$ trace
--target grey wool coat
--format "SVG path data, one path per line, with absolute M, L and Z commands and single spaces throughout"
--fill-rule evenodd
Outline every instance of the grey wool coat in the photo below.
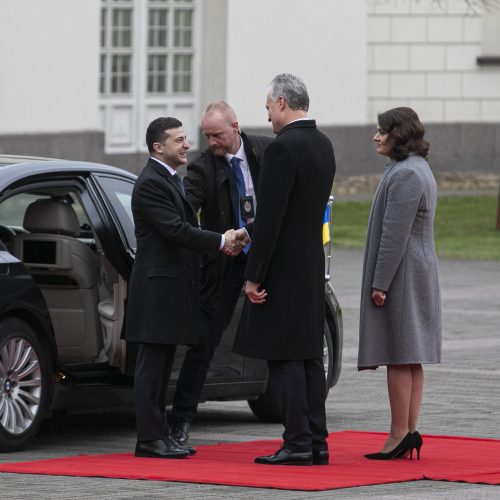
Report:
M 358 369 L 374 368 L 381 365 L 402 364 L 438 363 L 441 359 L 441 308 L 436 255 L 434 241 L 434 220 L 436 205 L 436 184 L 428 163 L 420 156 L 412 153 L 407 159 L 399 162 L 391 161 L 386 167 L 375 194 L 368 223 L 361 291 Z M 371 298 L 373 288 L 386 291 L 386 301 L 382 307 L 375 306 Z

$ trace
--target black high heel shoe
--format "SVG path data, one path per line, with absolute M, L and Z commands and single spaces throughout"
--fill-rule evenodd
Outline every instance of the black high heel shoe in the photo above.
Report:
M 398 458 L 403 455 L 410 451 L 410 457 L 412 456 L 412 452 L 415 447 L 415 438 L 412 433 L 408 433 L 398 445 L 394 449 L 389 452 L 385 453 L 381 452 L 376 453 L 366 454 L 364 456 L 369 459 L 376 460 L 389 460 L 393 459 Z M 419 451 L 418 454 L 419 457 Z
M 416 431 L 411 434 L 413 436 L 414 442 L 413 444 L 415 449 L 417 450 L 417 460 L 420 460 L 420 450 L 423 444 L 423 440 L 422 437 L 418 431 Z M 410 460 L 412 460 L 413 448 L 411 448 L 410 451 Z

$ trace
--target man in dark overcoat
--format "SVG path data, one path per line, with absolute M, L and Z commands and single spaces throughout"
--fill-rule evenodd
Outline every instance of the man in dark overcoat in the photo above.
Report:
M 250 229 L 252 241 L 245 272 L 247 301 L 234 347 L 235 352 L 251 357 L 268 360 L 270 374 L 279 394 L 280 411 L 284 426 L 283 447 L 272 455 L 259 457 L 255 461 L 263 464 L 296 465 L 327 464 L 329 459 L 325 410 L 326 385 L 323 362 L 324 308 L 324 253 L 322 243 L 323 217 L 332 186 L 336 166 L 333 148 L 329 139 L 317 129 L 315 121 L 307 118 L 309 99 L 306 87 L 301 79 L 289 74 L 280 74 L 270 84 L 266 106 L 276 139 L 265 151 L 256 219 Z
M 127 341 L 137 343 L 138 349 L 134 379 L 137 432 L 136 457 L 181 458 L 195 452 L 183 448 L 170 437 L 165 412 L 165 396 L 177 344 L 192 344 L 198 340 L 199 292 L 199 252 L 234 251 L 234 234 L 228 231 L 225 235 L 199 229 L 196 214 L 184 195 L 182 181 L 176 172 L 177 167 L 187 162 L 186 155 L 189 145 L 181 123 L 177 118 L 157 118 L 149 125 L 146 135 L 146 141 L 151 157 L 135 183 L 132 198 L 132 206 L 137 244 L 136 255 L 129 283 L 127 307 L 125 319 L 125 337 Z
M 208 105 L 202 116 L 201 128 L 209 147 L 188 165 L 184 183 L 187 198 L 195 211 L 200 210 L 201 228 L 221 233 L 253 222 L 255 212 L 260 168 L 264 150 L 273 139 L 261 136 L 248 136 L 240 130 L 235 112 L 226 102 L 216 101 Z M 188 441 L 191 424 L 196 416 L 198 404 L 214 352 L 231 319 L 244 283 L 244 270 L 248 256 L 242 251 L 238 256 L 231 258 L 224 254 L 206 253 L 202 255 L 200 337 L 198 342 L 188 347 L 178 379 L 172 408 L 173 428 L 172 434 L 178 443 L 184 444 Z M 244 192 L 239 194 L 233 163 L 238 160 L 242 175 Z M 251 206 L 250 214 L 241 214 L 240 203 L 243 196 Z

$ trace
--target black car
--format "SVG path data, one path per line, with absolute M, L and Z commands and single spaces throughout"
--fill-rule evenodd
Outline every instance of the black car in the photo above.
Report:
M 134 258 L 136 245 L 130 202 L 136 176 L 121 169 L 93 163 L 8 157 L 0 155 L 0 451 L 11 451 L 25 446 L 36 433 L 42 418 L 54 412 L 78 409 L 114 407 L 132 403 L 133 344 L 128 350 L 121 336 L 127 291 L 127 284 Z M 242 304 L 242 299 L 215 355 L 202 396 L 202 400 L 248 400 L 251 409 L 258 418 L 265 421 L 279 421 L 277 404 L 264 362 L 241 357 L 231 351 Z M 325 374 L 328 388 L 336 384 L 341 370 L 342 335 L 341 311 L 329 281 L 325 280 L 326 293 L 325 308 L 326 313 L 324 351 Z M 169 398 L 172 397 L 184 350 L 179 348 L 172 376 Z M 68 218 L 68 206 L 77 217 Z

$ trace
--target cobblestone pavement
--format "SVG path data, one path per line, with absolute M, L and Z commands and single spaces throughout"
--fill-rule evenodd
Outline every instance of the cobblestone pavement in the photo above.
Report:
M 500 263 L 442 259 L 440 263 L 444 327 L 443 364 L 425 367 L 426 383 L 421 419 L 420 432 L 425 433 L 500 438 Z M 0 499 L 80 499 L 93 498 L 116 499 L 261 499 L 401 499 L 500 499 L 500 487 L 446 482 L 420 481 L 319 492 L 304 492 L 163 482 L 4 474 L 0 474 Z M 355 250 L 336 250 L 333 257 L 332 281 L 343 308 L 345 334 L 343 368 L 339 383 L 330 394 L 326 405 L 330 432 L 350 429 L 387 432 L 389 417 L 384 370 L 358 373 L 356 369 L 359 298 L 362 252 Z M 22 452 L 0 455 L 0 462 L 29 460 L 87 453 L 129 452 L 135 444 L 134 414 L 127 412 L 68 416 L 45 421 L 32 449 Z M 201 404 L 199 417 L 192 434 L 193 445 L 280 437 L 282 430 L 280 425 L 259 423 L 253 416 L 245 402 Z M 331 450 L 335 461 L 335 447 Z

